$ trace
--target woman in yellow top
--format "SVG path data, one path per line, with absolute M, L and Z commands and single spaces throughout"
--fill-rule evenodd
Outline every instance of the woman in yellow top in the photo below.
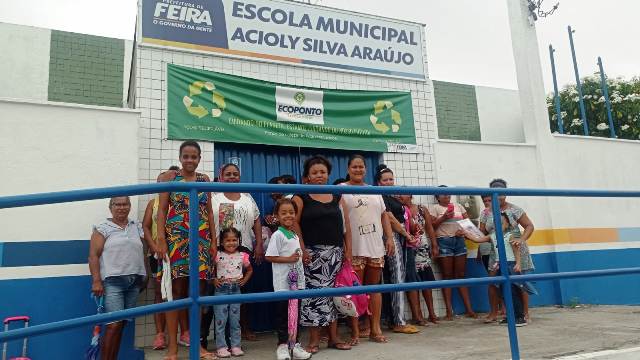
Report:
M 157 250 L 157 217 L 159 202 L 159 196 L 156 196 L 148 202 L 143 219 L 142 225 L 146 242 L 149 246 L 148 257 L 150 268 L 150 273 L 156 280 L 154 284 L 154 303 L 159 303 L 163 302 L 161 293 L 160 280 L 161 273 L 158 273 L 158 260 L 154 257 Z M 166 321 L 164 313 L 154 313 L 154 321 L 156 329 L 156 334 L 152 346 L 154 350 L 161 350 L 166 348 L 166 341 L 164 332 Z M 179 343 L 184 344 L 188 344 L 189 340 L 188 324 L 187 319 L 187 310 L 180 310 L 179 318 L 181 333 Z M 157 182 L 164 182 L 174 180 L 176 172 L 181 168 L 175 165 L 158 175 Z

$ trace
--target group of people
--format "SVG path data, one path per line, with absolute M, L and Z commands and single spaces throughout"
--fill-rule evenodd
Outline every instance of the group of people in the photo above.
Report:
M 486 207 L 480 215 L 479 228 L 486 236 L 481 237 L 462 229 L 458 222 L 467 217 L 465 208 L 452 202 L 449 195 L 436 195 L 436 204 L 425 206 L 414 203 L 412 195 L 336 194 L 274 194 L 274 212 L 265 216 L 263 225 L 258 207 L 250 195 L 243 193 L 203 193 L 198 193 L 198 265 L 201 295 L 235 294 L 262 290 L 251 275 L 271 271 L 273 290 L 332 288 L 344 263 L 348 263 L 354 270 L 362 284 L 398 283 L 435 280 L 432 264 L 437 260 L 443 279 L 465 278 L 467 252 L 465 237 L 482 244 L 478 255 L 490 275 L 498 275 L 501 270 L 497 264 L 495 227 L 490 205 L 491 196 L 482 196 Z M 94 227 L 90 247 L 89 264 L 93 280 L 92 291 L 98 297 L 103 296 L 106 312 L 132 308 L 148 273 L 170 277 L 172 299 L 188 297 L 189 255 L 189 195 L 184 192 L 161 193 L 148 204 L 142 224 L 129 218 L 131 204 L 128 197 L 113 197 L 108 205 L 112 216 Z M 369 294 L 367 314 L 359 317 L 346 317 L 346 322 L 350 329 L 350 340 L 343 340 L 338 333 L 338 321 L 342 316 L 331 297 L 301 299 L 298 323 L 309 330 L 308 343 L 304 347 L 296 340 L 292 350 L 288 346 L 288 302 L 284 301 L 272 304 L 278 340 L 276 351 L 276 359 L 307 359 L 320 350 L 321 338 L 326 335 L 329 349 L 348 350 L 359 344 L 362 337 L 381 344 L 388 341 L 382 330 L 382 316 L 384 312 L 390 330 L 413 335 L 429 322 L 438 323 L 431 290 L 422 290 L 429 316 L 422 315 L 419 291 L 395 292 L 388 295 Z M 253 340 L 255 336 L 250 329 L 245 305 L 229 304 L 202 310 L 201 360 L 243 355 L 241 339 Z M 533 231 L 533 224 L 522 209 L 510 203 L 502 196 L 500 202 L 501 223 L 504 232 L 510 271 L 523 273 L 534 269 L 526 243 Z M 154 343 L 154 349 L 167 349 L 167 360 L 177 360 L 178 344 L 189 346 L 188 319 L 184 310 L 155 315 L 157 334 Z M 209 176 L 196 172 L 201 157 L 201 148 L 195 141 L 185 141 L 178 150 L 181 167 L 172 168 L 158 176 L 158 181 L 208 182 Z M 327 158 L 317 155 L 304 161 L 302 184 L 327 185 L 333 166 Z M 101 349 L 103 360 L 116 359 L 122 332 L 122 321 L 107 325 Z M 349 159 L 346 178 L 337 182 L 341 185 L 365 186 L 366 164 L 362 156 L 354 155 Z M 535 290 L 530 284 L 514 285 L 514 301 L 519 325 L 526 324 L 528 317 L 528 293 Z M 221 166 L 217 182 L 240 183 L 240 169 L 234 163 Z M 394 171 L 381 164 L 375 170 L 375 186 L 394 186 Z M 484 322 L 497 322 L 501 300 L 497 288 L 489 286 L 491 310 Z M 475 317 L 467 289 L 462 286 L 459 290 L 468 316 Z M 451 288 L 443 290 L 448 321 L 453 319 Z M 216 352 L 206 350 L 208 332 L 214 318 Z M 269 181 L 273 183 L 296 183 L 292 176 L 282 176 Z M 507 187 L 505 180 L 498 179 L 491 181 L 490 187 Z M 165 298 L 156 283 L 156 303 Z M 145 245 L 151 257 L 145 261 Z M 270 263 L 272 268 L 263 267 L 263 261 Z M 412 319 L 405 317 L 409 309 Z

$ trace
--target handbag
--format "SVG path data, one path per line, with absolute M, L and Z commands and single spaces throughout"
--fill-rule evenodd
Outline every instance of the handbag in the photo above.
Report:
M 338 311 L 342 314 L 346 316 L 356 317 L 365 314 L 368 310 L 369 296 L 365 294 L 357 294 L 355 295 L 351 295 L 337 296 L 333 298 L 334 303 Z M 349 261 L 344 261 L 341 269 L 336 277 L 335 286 L 333 287 L 352 287 L 361 285 L 359 278 L 353 269 Z

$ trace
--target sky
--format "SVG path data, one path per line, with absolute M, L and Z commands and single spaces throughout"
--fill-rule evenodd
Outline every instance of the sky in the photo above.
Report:
M 506 0 L 349 0 L 320 0 L 318 4 L 423 23 L 426 25 L 427 55 L 430 77 L 435 80 L 504 88 L 517 89 L 517 86 L 507 14 Z M 567 26 L 571 25 L 575 31 L 574 38 L 580 76 L 590 75 L 597 70 L 597 57 L 601 55 L 607 76 L 629 78 L 640 75 L 640 29 L 637 18 L 640 13 L 640 0 L 545 0 L 542 7 L 547 8 L 560 1 L 560 8 L 550 17 L 539 19 L 536 24 L 546 90 L 553 90 L 548 47 L 552 43 L 556 51 L 556 62 L 559 86 L 575 82 L 575 78 L 569 45 Z M 136 14 L 136 0 L 39 0 L 19 1 L 1 0 L 0 22 L 4 22 L 133 40 Z

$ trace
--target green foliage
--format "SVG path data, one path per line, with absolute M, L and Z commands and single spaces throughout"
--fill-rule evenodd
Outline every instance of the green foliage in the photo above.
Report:
M 612 110 L 612 116 L 615 132 L 618 138 L 640 140 L 640 77 L 635 77 L 628 81 L 620 78 L 607 79 L 608 89 Z M 601 89 L 599 72 L 593 75 L 582 79 L 582 88 L 588 126 L 590 135 L 601 137 L 610 137 L 609 125 L 607 115 L 605 101 Z M 564 134 L 583 135 L 584 132 L 579 107 L 579 98 L 576 85 L 567 85 L 560 92 L 560 97 Z M 550 122 L 550 128 L 552 132 L 558 132 L 558 126 L 553 93 L 547 96 L 547 103 Z

